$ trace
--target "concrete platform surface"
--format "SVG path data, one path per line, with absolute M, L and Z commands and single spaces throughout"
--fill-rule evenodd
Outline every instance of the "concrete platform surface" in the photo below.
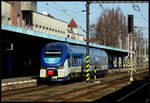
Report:
M 20 77 L 14 78 L 2 79 L 1 82 L 1 89 L 2 91 L 6 91 L 16 89 L 28 87 L 32 86 L 36 86 L 37 84 L 37 79 L 33 78 L 35 77 L 29 76 L 31 77 Z

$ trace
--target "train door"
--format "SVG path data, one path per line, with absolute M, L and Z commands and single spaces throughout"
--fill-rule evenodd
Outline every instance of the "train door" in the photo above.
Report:
M 64 64 L 64 68 L 66 72 L 66 74 L 69 74 L 70 73 L 69 60 L 70 59 L 66 59 L 65 63 Z

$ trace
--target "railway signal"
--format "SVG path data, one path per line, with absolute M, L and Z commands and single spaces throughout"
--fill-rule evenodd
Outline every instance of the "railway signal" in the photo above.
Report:
M 132 50 L 133 45 L 132 47 L 133 32 L 134 30 L 133 31 L 134 24 L 133 26 L 134 23 L 133 22 L 134 18 L 133 20 L 133 15 L 128 15 L 128 32 L 130 39 L 130 55 L 131 69 L 131 75 L 130 80 L 132 83 L 133 79 L 133 64 L 132 57 L 133 59 L 132 53 L 133 48 Z
M 133 34 L 133 15 L 128 15 L 128 32 L 129 34 Z

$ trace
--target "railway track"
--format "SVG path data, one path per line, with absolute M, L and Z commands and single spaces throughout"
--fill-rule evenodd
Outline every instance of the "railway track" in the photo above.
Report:
M 125 103 L 148 103 L 149 101 L 149 79 L 150 81 L 149 77 L 147 77 L 141 80 L 137 80 L 133 82 L 129 85 L 122 88 L 117 91 L 105 96 L 105 97 L 102 98 L 95 101 L 94 102 L 106 103 L 112 101 L 110 102 Z M 143 76 L 142 74 L 141 76 Z
M 59 102 L 66 101 L 64 102 L 73 101 L 82 101 L 86 100 L 84 98 L 90 97 L 93 93 L 93 96 L 95 92 L 99 91 L 99 93 L 100 93 L 105 90 L 110 89 L 116 88 L 115 86 L 120 83 L 120 84 L 123 83 L 126 85 L 126 81 L 129 81 L 129 74 L 125 73 L 122 73 L 122 75 L 118 75 L 120 74 L 118 73 L 114 75 L 110 75 L 103 78 L 101 78 L 97 79 L 102 81 L 103 82 L 99 84 L 87 83 L 83 83 L 86 81 L 74 82 L 69 84 L 63 85 L 59 84 L 51 86 L 46 86 L 46 85 L 34 87 L 35 88 L 30 88 L 10 93 L 2 93 L 2 101 L 27 101 L 44 102 L 55 101 Z M 31 95 L 30 97 L 37 95 L 37 94 L 40 95 L 38 98 L 27 98 L 30 100 L 19 98 L 20 97 L 21 97 L 29 95 L 29 94 Z M 21 100 L 16 99 L 14 98 L 17 97 Z M 48 93 L 46 95 L 44 92 L 44 91 Z M 38 93 L 41 92 L 43 93 Z M 143 70 L 142 72 L 144 72 Z M 81 98 L 82 96 L 82 100 Z
M 30 87 L 17 89 L 15 90 L 11 90 L 5 91 L 1 93 L 3 95 L 1 96 L 5 98 L 5 96 L 9 97 L 7 96 L 12 96 L 16 94 L 25 93 L 31 91 L 29 92 L 33 91 L 37 91 L 36 90 L 49 88 L 49 86 L 51 86 L 51 88 L 53 88 L 52 85 L 39 85 L 37 86 Z M 114 74 L 111 74 L 107 75 L 107 78 L 110 78 L 114 76 Z M 59 84 L 55 85 L 54 86 L 54 87 L 58 86 L 62 86 Z M 78 82 L 80 82 L 79 80 Z M 102 78 L 101 77 L 101 79 L 102 79 Z M 71 83 L 72 83 L 72 82 L 71 81 Z
M 88 97 L 91 97 L 91 95 L 94 96 L 96 92 L 102 93 L 103 92 L 107 89 L 114 88 L 119 84 L 126 83 L 129 81 L 129 78 L 126 78 L 130 76 L 124 76 L 124 77 L 113 80 L 108 80 L 110 81 L 105 82 L 102 84 L 98 84 L 82 88 L 81 88 L 74 90 L 68 91 L 64 93 L 62 93 L 52 96 L 48 96 L 35 101 L 36 102 L 76 102 L 83 101 L 87 100 Z
M 61 84 L 57 84 L 57 85 L 50 86 L 46 85 L 37 85 L 39 86 L 25 88 L 13 91 L 9 92 L 11 91 L 9 91 L 2 93 L 2 100 L 5 100 L 9 98 L 14 98 L 12 97 L 18 96 L 22 94 L 25 94 L 31 92 L 35 92 L 43 90 L 46 90 L 50 88 L 54 88 L 60 86 L 61 86 Z
M 140 94 L 138 92 L 143 89 L 146 88 L 148 88 L 146 87 L 150 84 L 147 82 L 145 83 L 136 89 L 125 95 L 118 99 L 116 102 L 120 102 L 129 101 L 129 98 L 131 101 L 131 98 L 135 98 L 133 96 L 137 94 L 135 93 Z M 145 100 L 145 102 L 146 102 L 146 101 Z
M 75 100 L 79 100 L 80 101 L 79 99 L 83 98 L 85 96 L 90 93 L 91 96 L 91 93 L 99 91 L 99 90 L 111 87 L 110 85 L 115 82 L 110 81 L 102 84 L 98 84 L 82 88 L 76 89 L 77 90 L 72 90 L 67 92 L 52 96 L 45 97 L 35 101 L 38 102 L 51 102 L 55 101 L 60 102 L 70 102 Z M 115 83 L 119 83 L 121 82 L 120 80 L 121 78 L 117 80 L 116 79 Z M 122 80 L 124 78 L 123 76 Z M 122 82 L 124 82 L 123 80 Z

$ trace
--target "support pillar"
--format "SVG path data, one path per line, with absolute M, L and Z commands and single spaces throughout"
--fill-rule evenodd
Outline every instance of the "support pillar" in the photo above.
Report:
M 122 63 L 122 69 L 124 66 L 123 67 L 124 62 L 124 57 L 123 56 L 121 57 Z
M 113 61 L 114 57 L 112 56 L 111 55 L 111 60 L 112 68 L 114 68 L 114 59 Z
M 117 55 L 117 68 L 119 68 L 119 57 Z

